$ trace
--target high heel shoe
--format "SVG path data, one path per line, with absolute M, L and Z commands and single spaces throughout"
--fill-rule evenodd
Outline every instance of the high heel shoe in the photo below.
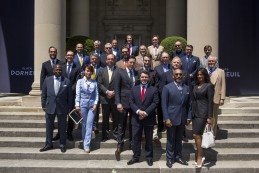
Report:
M 195 167 L 198 168 L 202 168 L 204 160 L 205 160 L 205 157 L 202 157 L 201 164 L 202 165 L 198 165 L 196 161 L 195 163 Z

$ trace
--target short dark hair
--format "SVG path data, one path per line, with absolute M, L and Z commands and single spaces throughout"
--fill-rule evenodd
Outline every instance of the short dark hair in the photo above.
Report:
M 85 69 L 89 69 L 89 70 L 92 74 L 94 71 L 93 65 L 92 67 L 90 64 L 88 64 L 84 66 L 83 69 L 85 72 Z
M 57 52 L 57 48 L 53 46 L 51 46 L 49 47 L 49 51 L 50 53 L 50 49 L 54 48 Z
M 149 57 L 147 58 L 152 59 L 152 55 L 151 54 L 147 54 L 143 57 Z
M 189 44 L 187 44 L 186 47 L 188 47 L 192 48 L 193 51 L 193 45 Z
M 142 73 L 143 73 L 149 76 L 150 78 L 150 73 L 146 70 L 140 70 L 140 71 L 139 75 L 140 73 L 140 77 Z
M 213 50 L 212 49 L 212 46 L 208 45 L 207 44 L 204 48 L 204 52 L 205 51 L 209 49 Z

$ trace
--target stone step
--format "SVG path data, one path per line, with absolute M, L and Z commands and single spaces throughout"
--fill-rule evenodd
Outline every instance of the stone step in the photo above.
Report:
M 4 137 L 45 137 L 45 128 L 14 128 L 8 127 L 6 128 L 0 128 L 0 136 Z M 258 138 L 259 136 L 259 129 L 220 129 L 218 130 L 217 139 L 235 138 L 239 137 L 240 138 Z M 81 137 L 81 127 L 78 128 L 73 131 L 73 136 L 79 138 Z M 188 130 L 186 130 L 186 131 L 188 138 L 192 138 L 192 131 Z M 166 138 L 166 131 L 163 132 L 159 133 L 158 133 L 161 138 Z M 99 136 L 101 136 L 102 131 L 99 131 Z M 58 131 L 55 128 L 54 132 Z M 111 132 L 110 131 L 110 136 L 112 136 Z
M 218 120 L 221 121 L 229 121 L 233 120 L 244 121 L 259 121 L 259 113 L 252 113 L 248 114 L 219 114 L 218 116 Z
M 45 145 L 45 137 L 0 137 L 0 147 L 23 147 L 40 148 Z M 220 140 L 216 140 L 216 143 L 215 148 L 259 148 L 259 141 L 255 138 L 227 138 L 229 139 Z M 101 142 L 101 137 L 102 136 L 98 135 L 92 140 L 91 146 L 93 149 L 104 148 L 112 148 L 116 147 L 117 143 L 114 139 L 107 140 L 106 142 Z M 70 148 L 77 148 L 82 146 L 82 142 L 81 137 L 75 137 L 75 141 L 67 141 L 67 146 Z M 186 148 L 194 148 L 195 144 L 193 139 L 189 139 L 189 142 L 183 142 L 183 147 Z M 161 147 L 164 148 L 166 147 L 166 138 L 161 138 L 160 141 L 161 141 L 161 145 L 157 144 L 154 143 L 154 147 L 157 148 Z M 53 145 L 57 147 L 58 147 L 59 143 L 59 141 L 53 141 Z M 126 146 L 128 146 L 128 138 L 126 138 L 125 145 Z M 144 136 L 143 138 L 143 145 L 144 143 Z
M 219 128 L 228 129 L 258 129 L 259 127 L 259 121 L 218 121 L 218 124 Z
M 259 107 L 251 107 L 235 108 L 223 107 L 219 109 L 219 114 L 240 114 L 255 113 L 259 113 Z
M 41 107 L 32 107 L 16 106 L 1 106 L 0 108 L 0 112 L 39 112 L 43 113 L 44 112 Z
M 234 102 L 226 103 L 222 106 L 219 107 L 221 108 L 236 108 L 251 107 L 259 107 L 259 102 L 246 102 L 242 101 L 240 102 Z
M 100 148 L 96 150 L 92 150 L 89 154 L 84 153 L 83 149 L 77 148 L 68 149 L 66 153 L 61 153 L 60 149 L 58 148 L 53 149 L 46 152 L 39 152 L 39 148 L 20 148 L 0 147 L 0 159 L 33 159 L 37 160 L 38 159 L 43 160 L 41 159 L 56 160 L 116 160 L 114 153 L 116 148 Z M 211 161 L 236 160 L 259 160 L 259 148 L 248 148 L 244 149 L 236 148 L 230 149 L 220 148 L 214 149 L 203 149 L 203 153 L 207 160 Z M 182 154 L 184 159 L 189 160 L 195 160 L 195 148 L 186 148 L 188 149 L 183 148 Z M 161 148 L 154 148 L 154 160 L 166 160 L 165 154 L 165 150 Z M 126 150 L 121 153 L 121 160 L 127 160 L 131 159 L 133 154 L 131 150 Z M 142 151 L 142 157 L 146 154 Z
M 140 162 L 133 165 L 127 165 L 127 160 L 116 161 L 114 160 L 75 160 L 34 160 L 30 159 L 20 160 L 14 160 L 2 159 L 0 162 L 0 172 L 9 173 L 48 173 L 53 172 L 72 173 L 70 172 L 79 173 L 130 173 L 169 173 L 173 172 L 190 173 L 199 172 L 222 173 L 254 173 L 259 172 L 259 161 L 255 160 L 251 161 L 209 161 L 205 160 L 204 167 L 199 169 L 195 168 L 193 160 L 189 161 L 189 166 L 184 166 L 177 163 L 173 164 L 173 168 L 167 168 L 165 161 L 155 160 L 153 166 L 148 166 L 143 158 Z
M 3 120 L 7 120 L 5 119 L 10 120 L 45 120 L 45 113 L 43 112 L 0 112 L 0 119 Z

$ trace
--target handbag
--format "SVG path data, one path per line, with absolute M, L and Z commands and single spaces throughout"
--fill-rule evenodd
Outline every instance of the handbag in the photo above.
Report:
M 215 146 L 215 141 L 211 125 L 207 124 L 204 130 L 203 134 L 201 147 L 204 148 L 209 148 Z
M 79 112 L 78 113 L 76 109 L 73 109 L 69 114 L 69 116 L 73 121 L 75 124 L 79 124 L 82 120 L 82 117 Z

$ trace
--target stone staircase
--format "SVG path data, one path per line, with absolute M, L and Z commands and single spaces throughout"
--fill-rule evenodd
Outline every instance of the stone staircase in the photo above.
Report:
M 116 147 L 116 141 L 112 139 L 105 142 L 100 142 L 101 138 L 101 134 L 96 135 L 91 144 L 91 153 L 87 154 L 83 152 L 82 147 L 80 128 L 74 130 L 73 135 L 76 138 L 74 142 L 67 141 L 68 151 L 62 154 L 58 148 L 58 142 L 54 142 L 55 149 L 42 153 L 38 150 L 45 145 L 45 121 L 44 114 L 40 107 L 33 107 L 23 106 L 21 97 L 0 97 L 0 173 L 47 173 L 52 172 L 59 173 L 68 173 L 72 172 L 77 173 L 120 173 L 125 172 L 136 173 L 143 172 L 154 173 L 181 172 L 185 173 L 194 172 L 206 172 L 221 173 L 230 172 L 255 173 L 259 171 L 259 97 L 249 97 L 233 98 L 221 108 L 221 113 L 219 116 L 219 129 L 215 147 L 210 149 L 204 149 L 204 155 L 206 158 L 204 167 L 201 169 L 195 169 L 194 163 L 195 153 L 195 145 L 190 131 L 186 130 L 189 142 L 183 142 L 183 158 L 190 162 L 188 166 L 183 166 L 177 163 L 174 164 L 172 169 L 167 168 L 165 164 L 165 157 L 166 131 L 160 134 L 162 145 L 154 144 L 154 164 L 151 168 L 146 164 L 143 151 L 141 162 L 130 166 L 127 165 L 127 161 L 132 157 L 132 151 L 126 150 L 128 146 L 127 140 L 125 146 L 125 150 L 121 155 L 121 161 L 116 161 L 114 154 Z M 102 125 L 99 125 L 100 130 Z

